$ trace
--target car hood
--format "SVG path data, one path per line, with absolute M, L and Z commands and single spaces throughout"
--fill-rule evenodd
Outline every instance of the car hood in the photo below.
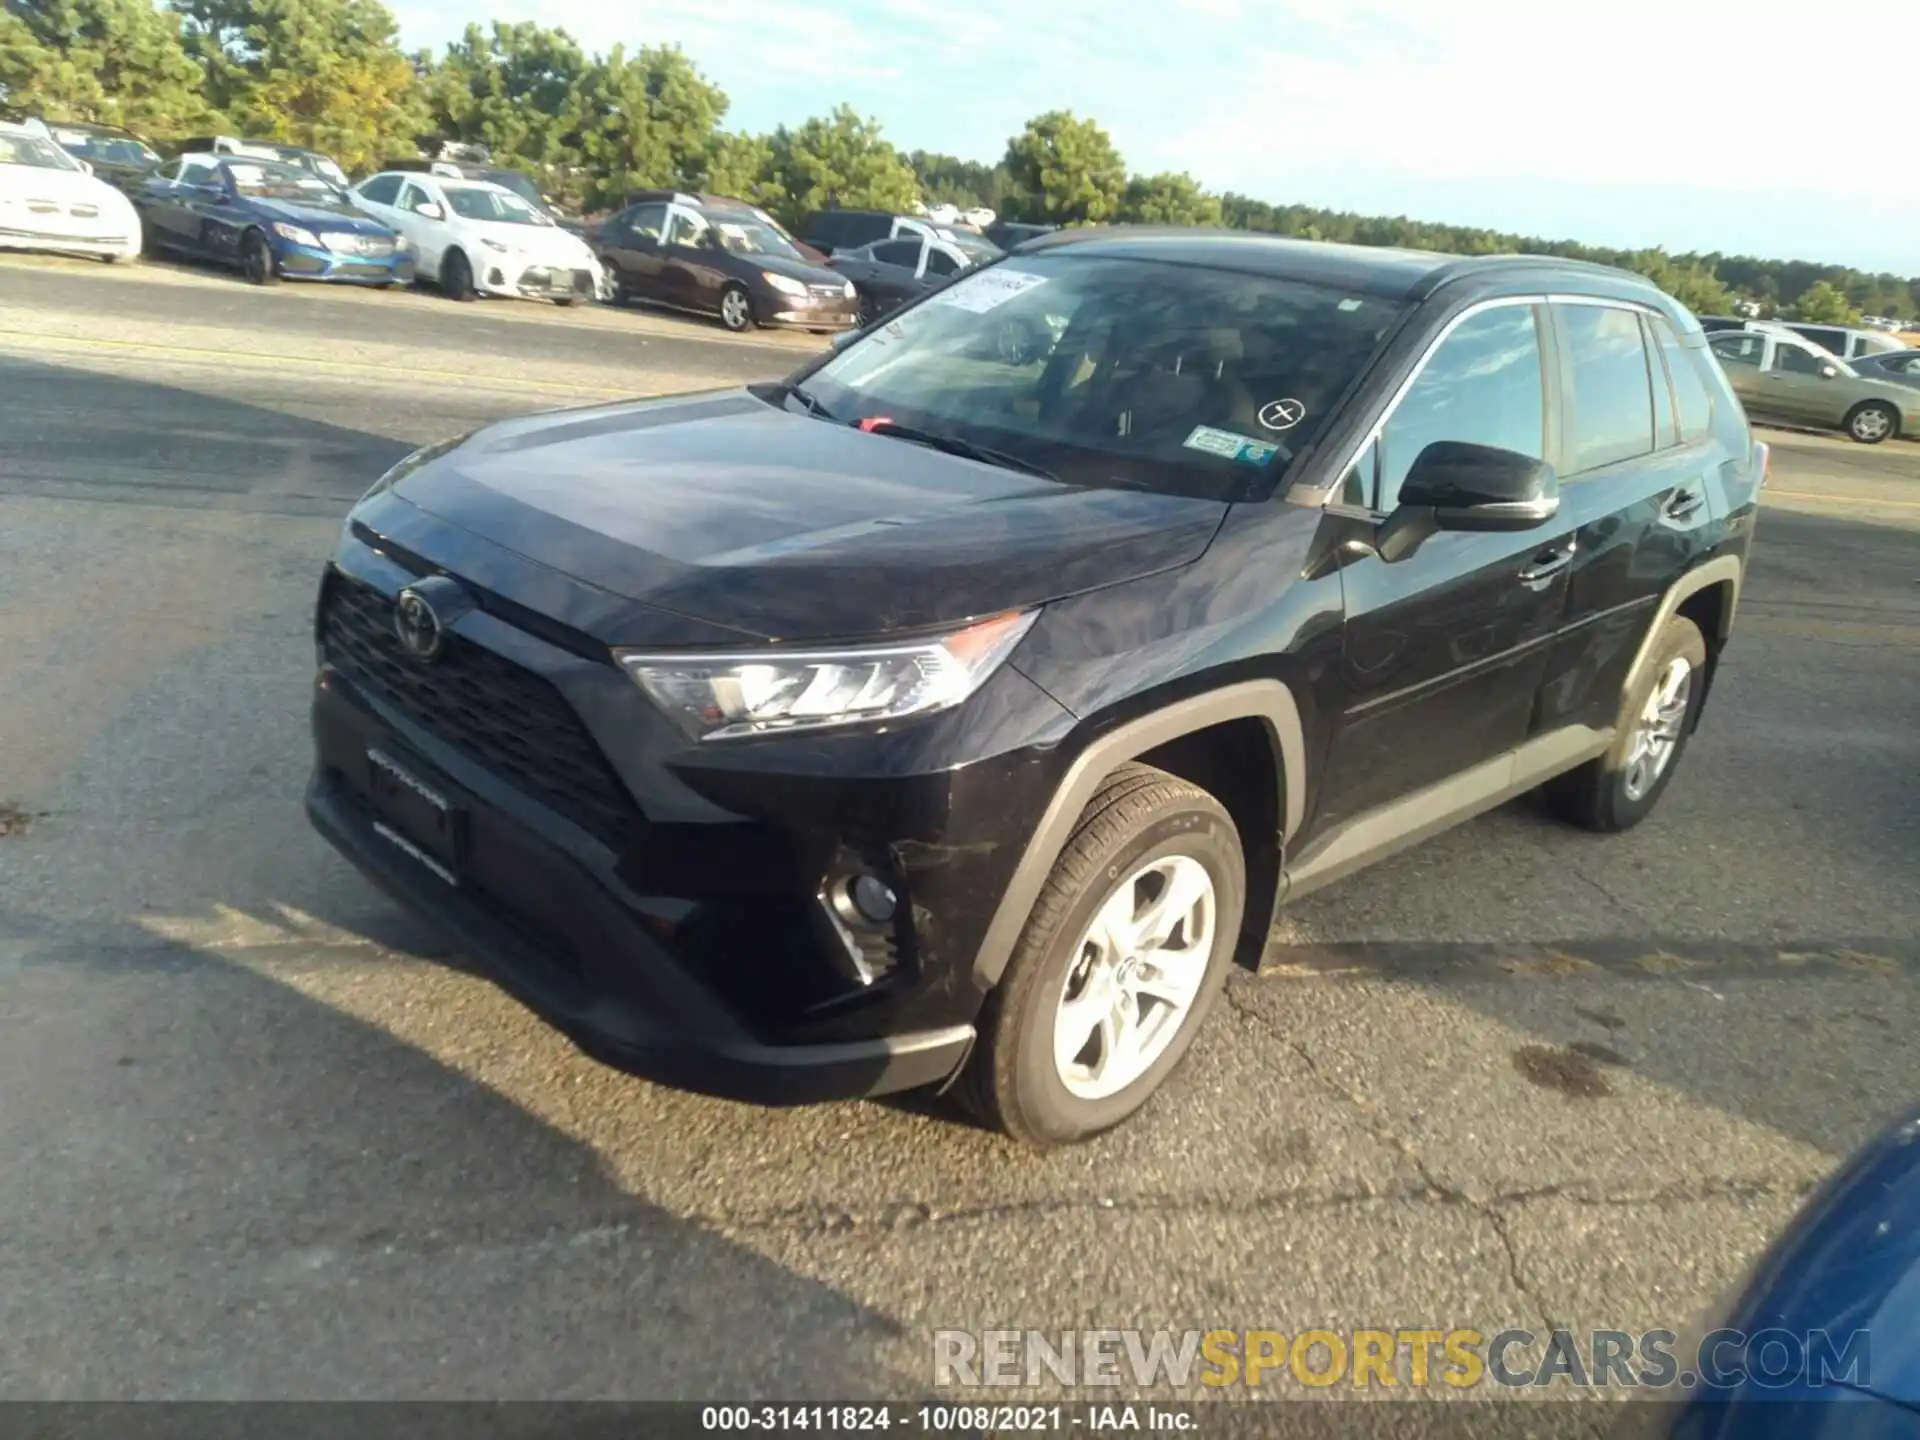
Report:
M 839 288 L 843 278 L 825 265 L 770 255 L 744 255 L 739 257 L 761 270 L 782 275 L 808 284 Z
M 58 170 L 42 167 L 9 164 L 0 166 L 0 200 L 42 199 L 63 202 L 79 202 L 117 206 L 130 203 L 123 193 L 102 179 L 78 170 Z
M 1910 1406 L 1920 1405 L 1920 1229 L 1912 1221 L 1920 1209 L 1920 1109 L 1881 1133 L 1830 1176 L 1753 1268 L 1741 1295 L 1717 1323 L 1753 1335 L 1779 1326 L 1801 1336 L 1824 1331 L 1840 1346 L 1857 1330 L 1871 1335 L 1871 1375 L 1855 1382 L 1879 1396 Z
M 249 198 L 245 202 L 249 209 L 263 218 L 295 224 L 308 228 L 372 235 L 390 235 L 390 228 L 349 204 L 336 204 L 262 198 Z
M 493 221 L 464 221 L 461 228 L 478 237 L 496 241 L 507 246 L 511 253 L 532 257 L 550 264 L 584 265 L 593 259 L 591 249 L 581 237 L 558 227 Z
M 406 474 L 393 486 L 394 497 L 548 568 L 648 607 L 767 640 L 826 640 L 924 629 L 1057 599 L 1188 563 L 1203 553 L 1228 509 L 1220 502 L 1127 490 L 1064 485 L 789 411 L 743 390 L 538 415 L 491 426 Z

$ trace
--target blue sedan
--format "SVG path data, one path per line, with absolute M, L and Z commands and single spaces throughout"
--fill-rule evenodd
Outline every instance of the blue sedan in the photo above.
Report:
M 414 257 L 406 239 L 355 207 L 343 192 L 299 166 L 270 160 L 189 153 L 169 163 L 133 192 L 150 250 L 237 266 L 256 285 L 287 277 L 376 285 L 409 284 L 414 276 Z

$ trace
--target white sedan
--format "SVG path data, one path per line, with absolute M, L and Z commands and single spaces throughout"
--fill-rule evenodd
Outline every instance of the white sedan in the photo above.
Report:
M 435 282 L 451 298 L 468 301 L 478 294 L 549 300 L 562 306 L 602 296 L 607 285 L 601 265 L 584 241 L 562 229 L 512 191 L 491 182 L 450 178 L 415 172 L 389 171 L 367 178 L 349 192 L 358 207 L 406 236 L 416 253 L 418 278 Z
M 68 154 L 38 123 L 19 124 L 0 122 L 0 249 L 21 249 L 96 255 L 110 262 L 140 255 L 142 247 L 142 224 L 127 196 L 91 174 L 89 166 Z

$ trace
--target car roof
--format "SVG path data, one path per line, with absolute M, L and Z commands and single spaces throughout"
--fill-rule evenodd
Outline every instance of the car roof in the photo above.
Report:
M 1070 248 L 1088 253 L 1212 267 L 1365 291 L 1382 297 L 1419 301 L 1452 284 L 1491 295 L 1505 289 L 1551 290 L 1563 286 L 1571 291 L 1638 301 L 1661 309 L 1688 330 L 1698 330 L 1691 314 L 1644 278 L 1617 268 L 1557 257 L 1520 254 L 1466 257 L 1444 252 L 1330 243 L 1253 232 L 1130 226 L 1057 230 L 1022 243 L 1016 253 L 1029 255 Z

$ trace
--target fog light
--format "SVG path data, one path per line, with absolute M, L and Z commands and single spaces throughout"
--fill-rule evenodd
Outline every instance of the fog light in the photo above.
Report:
M 884 924 L 893 918 L 897 905 L 897 898 L 893 890 L 877 877 L 870 874 L 862 874 L 850 882 L 848 889 L 852 904 L 861 917 L 874 924 Z

